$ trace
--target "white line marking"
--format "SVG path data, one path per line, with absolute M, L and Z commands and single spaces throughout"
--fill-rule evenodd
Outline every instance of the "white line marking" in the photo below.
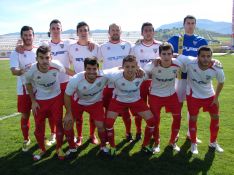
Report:
M 0 116 L 0 121 L 8 118 L 14 117 L 20 114 L 21 113 L 16 112 L 18 113 L 14 113 L 10 115 L 4 116 Z

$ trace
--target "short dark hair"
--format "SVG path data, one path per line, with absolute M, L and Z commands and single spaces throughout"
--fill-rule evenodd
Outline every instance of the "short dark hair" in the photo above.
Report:
M 172 55 L 173 53 L 174 48 L 173 48 L 172 44 L 171 44 L 168 42 L 163 42 L 159 47 L 159 53 L 160 55 L 162 51 L 171 50 L 172 51 Z
M 53 19 L 50 23 L 49 27 L 51 28 L 51 25 L 54 24 L 61 24 L 61 22 L 57 19 Z M 50 37 L 50 32 L 46 33 L 48 34 L 48 37 Z
M 39 47 L 36 52 L 36 55 L 37 57 L 39 53 L 46 54 L 46 53 L 51 52 L 51 48 L 48 46 L 43 45 Z
M 52 24 L 61 24 L 61 22 L 57 19 L 53 19 L 50 23 L 49 27 L 50 25 L 50 28 Z
M 145 22 L 144 24 L 143 22 L 141 29 L 141 33 L 143 33 L 144 27 L 149 26 L 151 26 L 153 29 L 154 32 L 154 28 L 152 24 L 153 23 Z
M 32 27 L 28 26 L 23 26 L 21 29 L 21 33 L 20 31 L 21 37 L 23 36 L 23 32 L 26 31 L 32 30 L 33 31 L 33 35 L 34 35 L 34 31 Z
M 133 55 L 129 55 L 125 57 L 122 62 L 122 66 L 125 66 L 123 65 L 127 62 L 137 62 L 136 59 L 137 58 Z
M 84 26 L 87 26 L 88 27 L 88 31 L 90 31 L 89 26 L 86 22 L 83 21 L 78 23 L 76 28 L 78 33 L 78 29 Z
M 84 68 L 86 68 L 88 64 L 91 65 L 97 65 L 98 69 L 99 68 L 99 64 L 98 61 L 96 57 L 88 57 L 84 59 Z
M 204 46 L 199 47 L 198 52 L 198 57 L 201 53 L 201 51 L 210 51 L 212 56 L 213 52 L 211 48 L 212 47 L 210 47 L 206 45 Z
M 183 24 L 184 25 L 187 19 L 194 19 L 196 24 L 196 18 L 195 17 L 191 15 L 187 15 L 184 19 Z

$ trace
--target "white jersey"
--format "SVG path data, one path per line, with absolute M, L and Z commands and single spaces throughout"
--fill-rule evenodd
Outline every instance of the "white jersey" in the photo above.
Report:
M 51 41 L 47 42 L 43 42 L 42 45 L 48 45 L 51 49 L 52 60 L 56 60 L 60 61 L 63 66 L 67 68 L 70 68 L 70 62 L 71 62 L 69 58 L 68 49 L 69 51 L 70 41 L 68 40 L 64 40 L 66 41 L 61 41 L 58 43 L 54 43 Z M 59 79 L 60 83 L 64 83 L 69 81 L 70 76 L 62 72 L 60 73 L 59 74 Z
M 103 90 L 107 83 L 108 79 L 104 77 L 100 76 L 99 75 L 93 83 L 89 83 L 86 79 L 85 76 L 85 72 L 81 72 L 73 76 L 70 80 L 66 88 L 66 94 L 72 96 L 75 92 L 77 96 L 78 94 L 78 102 L 79 104 L 87 106 L 87 105 L 91 105 L 99 101 L 102 101 L 103 91 Z
M 23 70 L 28 71 L 32 64 L 36 62 L 36 48 L 34 48 L 30 51 L 24 51 L 23 55 L 15 51 L 12 52 L 10 56 L 10 68 L 14 68 L 25 69 Z M 23 95 L 23 90 L 25 82 L 25 78 L 24 74 L 22 75 L 17 77 L 17 95 Z M 27 91 L 26 92 L 28 95 Z M 26 88 L 25 89 L 26 91 Z
M 146 78 L 147 77 L 140 78 L 136 78 L 132 81 L 126 80 L 123 75 L 123 70 L 111 69 L 106 69 L 108 70 L 103 70 L 103 76 L 104 76 L 111 80 L 114 84 L 113 98 L 114 98 L 118 101 L 126 103 L 132 103 L 137 101 L 141 98 L 140 95 L 140 86 L 142 83 Z
M 166 68 L 162 67 L 160 64 L 156 67 L 152 62 L 147 64 L 144 66 L 144 70 L 147 74 L 152 76 L 152 81 L 150 89 L 150 94 L 153 95 L 161 97 L 167 97 L 173 95 L 175 92 L 175 81 L 177 73 L 182 67 L 182 63 L 177 60 L 173 58 L 171 66 Z
M 53 98 L 57 96 L 61 93 L 60 87 L 60 83 L 58 79 L 59 73 L 61 72 L 65 73 L 66 71 L 63 65 L 57 61 L 53 60 L 52 60 L 50 64 L 49 72 L 43 73 L 38 70 L 37 63 L 33 64 L 31 68 L 29 70 L 25 75 L 27 84 L 31 83 L 35 91 L 35 98 L 38 100 L 45 100 Z
M 122 66 L 122 62 L 124 58 L 130 54 L 131 49 L 131 45 L 129 42 L 125 41 L 121 41 L 118 43 L 111 43 L 110 41 L 105 43 L 100 46 L 98 54 L 98 58 L 102 59 L 103 61 L 103 63 L 102 68 L 105 69 L 110 69 L 110 68 Z
M 161 42 L 154 40 L 154 42 L 150 45 L 146 45 L 142 42 L 137 44 L 133 47 L 131 51 L 131 55 L 134 55 L 136 57 L 138 64 L 139 67 L 143 68 L 145 65 L 158 57 L 159 57 L 159 47 L 161 44 Z
M 187 95 L 193 94 L 191 95 L 195 98 L 203 99 L 208 98 L 215 95 L 215 92 L 213 87 L 212 80 L 214 78 L 216 78 L 219 83 L 223 83 L 225 79 L 224 73 L 222 68 L 218 63 L 218 61 L 213 63 L 209 68 L 205 70 L 201 70 L 198 65 L 198 61 L 199 60 L 194 57 L 179 56 L 178 59 L 185 64 L 188 76 L 187 90 L 186 91 Z
M 71 45 L 69 49 L 69 55 L 74 67 L 75 72 L 78 73 L 84 71 L 84 59 L 88 57 L 97 57 L 98 55 L 98 46 L 96 43 L 94 49 L 91 51 L 89 50 L 87 45 L 81 45 L 77 43 L 75 43 Z

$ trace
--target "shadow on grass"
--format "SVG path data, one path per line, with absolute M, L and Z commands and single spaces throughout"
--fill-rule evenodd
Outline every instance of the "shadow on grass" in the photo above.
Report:
M 79 147 L 76 158 L 63 161 L 59 161 L 55 153 L 55 146 L 48 149 L 44 158 L 36 163 L 32 159 L 32 153 L 37 149 L 36 145 L 32 147 L 28 153 L 22 153 L 21 149 L 18 150 L 0 158 L 0 166 L 1 174 L 8 175 L 25 175 L 29 174 L 38 175 L 42 174 L 45 175 L 50 175 L 54 174 L 58 175 L 83 174 L 87 175 L 92 174 L 109 174 L 113 175 L 117 174 L 121 175 L 128 174 L 128 175 L 132 174 L 136 175 L 141 174 L 147 175 L 148 174 L 170 174 L 177 175 L 175 174 L 185 175 L 190 174 L 194 175 L 201 174 L 207 175 L 215 156 L 214 150 L 210 149 L 209 148 L 203 159 L 192 155 L 189 150 L 190 148 L 190 141 L 185 141 L 181 147 L 181 151 L 179 153 L 175 153 L 170 146 L 165 147 L 158 155 L 148 155 L 135 148 L 136 142 L 127 143 L 126 141 L 120 142 L 117 146 L 118 149 L 116 157 L 112 158 L 108 156 L 100 154 L 99 146 L 89 146 L 89 141 L 86 141 L 83 145 Z

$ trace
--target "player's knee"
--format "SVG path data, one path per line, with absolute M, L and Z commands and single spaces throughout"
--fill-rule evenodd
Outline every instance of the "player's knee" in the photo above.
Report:
M 108 128 L 113 128 L 115 120 L 116 119 L 110 118 L 106 118 L 105 121 L 105 127 Z

